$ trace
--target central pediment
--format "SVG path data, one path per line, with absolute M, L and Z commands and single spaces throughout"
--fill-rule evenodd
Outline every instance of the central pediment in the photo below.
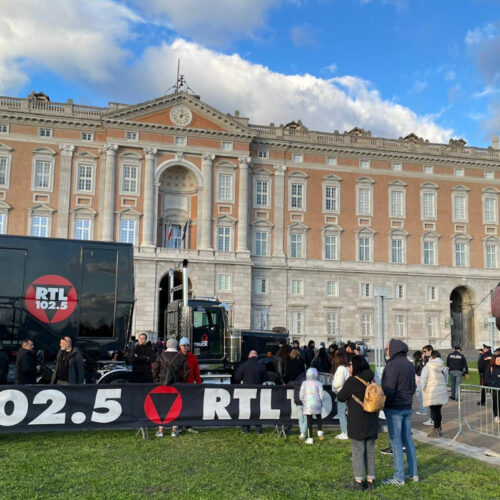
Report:
M 179 92 L 134 105 L 123 107 L 119 109 L 105 114 L 102 118 L 109 123 L 121 123 L 142 124 L 163 127 L 173 127 L 177 129 L 209 130 L 223 132 L 230 132 L 238 134 L 251 134 L 251 130 L 232 116 L 225 114 L 203 102 L 198 98 L 185 92 Z

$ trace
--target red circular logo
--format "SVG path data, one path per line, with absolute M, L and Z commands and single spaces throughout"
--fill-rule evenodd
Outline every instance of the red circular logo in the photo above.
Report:
M 146 397 L 144 404 L 144 410 L 147 417 L 153 422 L 157 424 L 164 425 L 174 420 L 180 415 L 182 408 L 182 398 L 179 392 L 174 387 L 161 385 L 150 391 Z
M 60 322 L 68 318 L 74 312 L 77 302 L 77 293 L 75 288 L 71 282 L 62 276 L 56 275 L 45 275 L 38 278 L 31 283 L 27 289 L 25 296 L 25 302 L 27 310 L 34 316 L 42 322 L 51 324 Z

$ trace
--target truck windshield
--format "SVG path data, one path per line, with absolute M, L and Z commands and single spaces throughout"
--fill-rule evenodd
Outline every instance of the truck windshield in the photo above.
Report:
M 224 312 L 222 308 L 218 307 L 204 307 L 198 306 L 193 311 L 193 345 L 195 354 L 202 359 L 209 359 L 220 358 L 223 354 L 224 332 Z

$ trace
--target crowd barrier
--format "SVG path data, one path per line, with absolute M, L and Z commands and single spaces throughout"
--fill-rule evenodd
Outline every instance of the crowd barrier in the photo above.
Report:
M 493 438 L 500 439 L 500 419 L 494 417 L 500 417 L 500 388 L 495 388 L 469 384 L 461 384 L 458 393 L 458 413 L 459 429 L 452 442 L 461 434 L 465 436 L 464 431 L 468 431 Z M 481 392 L 484 391 L 484 405 L 481 405 Z

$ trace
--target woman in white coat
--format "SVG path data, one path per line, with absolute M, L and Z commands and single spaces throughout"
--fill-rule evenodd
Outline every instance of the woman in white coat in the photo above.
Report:
M 429 433 L 429 437 L 441 437 L 441 426 L 442 422 L 441 409 L 443 405 L 448 403 L 447 378 L 447 371 L 444 366 L 444 363 L 438 351 L 434 350 L 431 353 L 429 362 L 424 367 L 421 374 L 421 385 L 423 393 L 423 403 L 425 407 L 429 407 L 431 412 L 431 417 L 434 422 L 434 427 L 431 433 Z
M 345 355 L 341 351 L 336 351 L 334 355 L 332 371 L 333 376 L 332 387 L 332 391 L 336 394 L 342 389 L 346 381 L 350 376 L 349 367 L 349 363 Z M 341 429 L 341 433 L 336 436 L 336 439 L 344 440 L 348 440 L 347 429 L 347 418 L 346 416 L 347 402 L 341 402 L 337 400 L 337 415 Z

